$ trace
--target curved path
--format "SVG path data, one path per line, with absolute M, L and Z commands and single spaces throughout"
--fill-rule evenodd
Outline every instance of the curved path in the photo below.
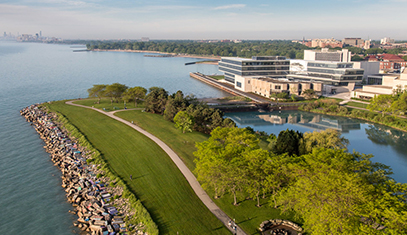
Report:
M 95 110 L 125 124 L 146 136 L 152 140 L 164 150 L 176 165 L 181 172 L 185 177 L 192 188 L 196 194 L 204 204 L 233 234 L 235 232 L 232 228 L 228 226 L 228 222 L 232 220 L 212 201 L 212 200 L 202 188 L 196 178 L 193 174 L 187 167 L 180 158 L 173 150 L 157 137 L 151 134 L 138 126 L 127 121 L 114 115 L 115 112 L 122 111 L 126 110 L 118 110 L 111 112 L 106 112 L 99 109 L 72 103 L 77 100 L 73 100 L 71 101 L 67 101 L 66 104 Z M 236 230 L 236 234 L 241 235 L 248 235 L 238 226 L 236 226 Z

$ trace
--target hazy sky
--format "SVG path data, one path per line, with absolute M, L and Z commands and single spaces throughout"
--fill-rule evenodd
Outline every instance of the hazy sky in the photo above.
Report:
M 43 36 L 53 36 L 68 39 L 139 39 L 144 36 L 153 39 L 290 39 L 315 38 L 331 38 L 342 39 L 346 37 L 356 37 L 376 39 L 387 37 L 398 39 L 407 39 L 407 22 L 406 18 L 407 0 L 266 0 L 236 1 L 226 0 L 204 0 L 198 1 L 174 0 L 41 0 L 0 0 L 0 32 L 21 33 L 34 34 L 42 31 Z

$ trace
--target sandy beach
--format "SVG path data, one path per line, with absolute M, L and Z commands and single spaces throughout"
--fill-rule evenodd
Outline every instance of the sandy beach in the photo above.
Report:
M 92 51 L 106 51 L 123 52 L 142 53 L 152 53 L 156 54 L 171 55 L 172 57 L 176 57 L 195 58 L 203 59 L 218 60 L 218 62 L 221 58 L 222 57 L 216 56 L 212 56 L 206 55 L 208 56 L 196 55 L 183 54 L 171 53 L 155 51 L 139 50 L 127 50 L 109 49 L 95 49 Z M 216 65 L 219 63 L 217 62 L 201 62 L 207 64 L 212 64 Z

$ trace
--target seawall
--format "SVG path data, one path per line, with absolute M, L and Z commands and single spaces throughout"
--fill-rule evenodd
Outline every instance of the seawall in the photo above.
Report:
M 106 185 L 109 179 L 101 175 L 102 171 L 98 169 L 96 165 L 87 163 L 87 159 L 91 158 L 91 153 L 84 148 L 78 145 L 74 139 L 69 137 L 68 133 L 56 122 L 57 116 L 51 113 L 48 113 L 38 105 L 32 105 L 19 111 L 36 130 L 45 143 L 44 149 L 50 154 L 51 159 L 54 163 L 62 172 L 62 186 L 65 190 L 68 202 L 72 204 L 75 209 L 71 213 L 77 214 L 78 218 L 74 224 L 85 234 L 123 233 L 127 233 L 131 230 L 130 234 L 145 234 L 143 224 L 133 225 L 127 222 L 135 213 L 131 211 L 127 200 L 120 197 L 122 193 L 122 188 L 111 183 L 110 185 Z

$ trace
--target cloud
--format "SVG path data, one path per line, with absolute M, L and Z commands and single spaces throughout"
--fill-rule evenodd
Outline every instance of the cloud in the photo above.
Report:
M 215 6 L 214 10 L 221 10 L 230 9 L 234 9 L 243 8 L 247 6 L 244 4 L 229 4 L 231 5 L 227 5 L 216 7 Z

